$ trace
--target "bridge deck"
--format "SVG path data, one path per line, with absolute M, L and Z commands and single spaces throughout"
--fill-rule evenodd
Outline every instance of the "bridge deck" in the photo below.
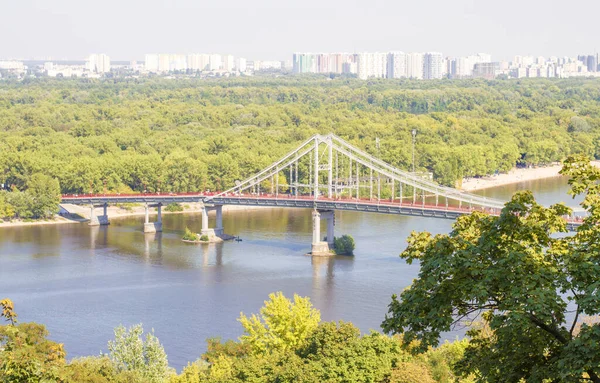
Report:
M 265 194 L 257 195 L 246 194 L 242 195 L 226 195 L 214 193 L 171 193 L 167 194 L 129 194 L 125 195 L 111 194 L 93 195 L 89 194 L 81 195 L 63 195 L 62 203 L 81 205 L 96 205 L 122 203 L 142 203 L 157 204 L 201 202 L 225 205 L 306 208 L 328 210 L 339 210 L 378 213 L 450 219 L 455 219 L 462 215 L 469 214 L 474 211 L 480 211 L 495 215 L 499 214 L 499 210 L 490 208 L 436 205 L 429 204 L 383 200 L 376 200 L 349 198 L 339 199 L 320 197 L 316 199 L 311 196 L 296 196 L 284 194 L 276 195 Z M 568 219 L 568 223 L 571 230 L 581 224 L 581 218 Z

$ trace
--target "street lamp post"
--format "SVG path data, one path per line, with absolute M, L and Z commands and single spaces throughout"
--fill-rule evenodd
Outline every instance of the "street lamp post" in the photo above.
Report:
M 412 169 L 413 175 L 415 172 L 415 147 L 416 135 L 417 131 L 416 129 L 412 129 L 412 139 L 413 137 L 412 144 Z

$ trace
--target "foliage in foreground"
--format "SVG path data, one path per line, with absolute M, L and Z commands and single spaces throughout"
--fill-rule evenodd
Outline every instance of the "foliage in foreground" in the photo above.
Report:
M 586 195 L 581 205 L 590 213 L 574 236 L 556 236 L 567 231 L 565 217 L 572 211 L 561 203 L 547 208 L 536 203 L 530 192 L 516 193 L 498 218 L 477 213 L 459 218 L 450 234 L 433 236 L 426 232 L 411 234 L 408 247 L 401 255 L 409 264 L 417 260 L 420 265 L 419 278 L 398 297 L 394 295 L 383 327 L 386 332 L 403 334 L 407 342 L 418 341 L 421 352 L 437 344 L 440 334 L 465 319 L 481 315 L 483 324 L 469 330 L 470 342 L 458 367 L 463 374 L 474 373 L 478 382 L 553 382 L 600 381 L 600 324 L 580 321 L 581 316 L 600 314 L 598 289 L 600 269 L 600 169 L 593 167 L 584 156 L 566 160 L 562 173 L 571 176 L 572 195 Z
M 254 382 L 275 383 L 295 382 L 400 383 L 458 382 L 452 372 L 452 367 L 465 350 L 466 341 L 447 343 L 437 350 L 431 350 L 426 355 L 414 356 L 402 348 L 403 342 L 400 337 L 390 337 L 374 332 L 364 336 L 351 322 L 320 322 L 320 313 L 310 305 L 309 299 L 295 296 L 293 301 L 278 293 L 270 295 L 259 315 L 239 316 L 245 333 L 238 342 L 209 339 L 207 352 L 198 360 L 188 364 L 178 376 L 168 366 L 166 354 L 152 333 L 143 338 L 141 325 L 134 326 L 128 330 L 123 327 L 115 328 L 115 340 L 109 342 L 109 355 L 78 358 L 67 363 L 62 345 L 45 339 L 48 335 L 43 326 L 35 324 L 15 324 L 11 301 L 3 300 L 3 315 L 10 323 L 0 327 L 0 383 L 47 382 L 100 383 L 230 383 Z M 9 338 L 3 334 L 19 334 Z M 27 345 L 18 339 L 28 339 Z

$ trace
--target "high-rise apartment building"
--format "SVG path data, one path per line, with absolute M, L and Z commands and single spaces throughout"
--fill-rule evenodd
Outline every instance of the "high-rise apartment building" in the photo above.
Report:
M 222 69 L 228 72 L 232 72 L 234 70 L 235 64 L 235 60 L 233 55 L 225 55 L 223 56 L 222 57 Z
M 375 78 L 386 78 L 387 62 L 387 53 L 381 53 L 377 52 L 373 53 L 365 52 L 358 54 L 358 76 L 360 79 Z
M 188 54 L 187 57 L 187 69 L 195 72 L 199 71 L 203 71 L 207 69 L 209 65 L 209 55 L 205 54 Z
M 406 64 L 407 77 L 413 79 L 423 79 L 423 53 L 407 53 L 407 59 Z
M 598 55 L 588 55 L 586 60 L 587 68 L 588 72 L 597 72 L 598 70 Z
M 500 64 L 498 63 L 486 62 L 484 63 L 476 63 L 474 67 L 473 74 L 473 78 L 483 78 L 489 80 L 493 80 L 496 76 L 496 71 L 499 70 Z
M 407 55 L 403 52 L 391 52 L 387 54 L 387 78 L 407 78 Z
M 443 76 L 443 57 L 442 53 L 436 52 L 426 52 L 423 57 L 423 79 L 441 79 Z
M 93 54 L 88 57 L 86 64 L 86 69 L 93 73 L 101 74 L 110 72 L 111 67 L 110 60 L 109 56 L 102 54 Z
M 222 62 L 221 55 L 217 54 L 211 54 L 209 58 L 209 70 L 214 71 L 221 69 L 222 65 Z
M 157 54 L 147 54 L 145 55 L 144 66 L 145 70 L 152 73 L 158 73 L 159 71 L 159 55 Z
M 158 72 L 162 73 L 166 73 L 170 71 L 171 70 L 170 65 L 170 55 L 168 54 L 159 54 L 158 57 Z
M 247 71 L 247 60 L 244 58 L 238 58 L 236 61 L 236 70 L 239 72 L 243 73 Z

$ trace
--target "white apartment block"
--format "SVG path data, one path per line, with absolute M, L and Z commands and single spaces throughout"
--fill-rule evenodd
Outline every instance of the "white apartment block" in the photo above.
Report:
M 102 54 L 91 54 L 88 58 L 86 64 L 86 69 L 93 73 L 101 74 L 110 72 L 111 65 L 109 56 Z
M 407 55 L 403 52 L 390 52 L 387 56 L 387 78 L 407 78 Z
M 378 52 L 372 53 L 365 52 L 358 54 L 358 76 L 360 79 L 377 78 L 385 78 L 387 69 L 387 54 Z
M 407 56 L 406 66 L 407 70 L 407 77 L 413 79 L 423 79 L 423 53 L 408 53 Z
M 222 60 L 221 55 L 217 54 L 211 54 L 209 58 L 209 70 L 212 71 L 216 71 L 221 69 L 222 67 Z
M 442 79 L 444 70 L 443 67 L 444 61 L 442 53 L 436 52 L 426 52 L 423 57 L 423 79 Z
M 149 72 L 156 73 L 158 73 L 159 69 L 159 55 L 157 54 L 146 54 L 145 56 L 144 65 L 144 69 Z
M 187 57 L 187 68 L 195 72 L 199 71 L 203 71 L 207 69 L 209 65 L 209 55 L 205 54 L 188 54 Z
M 236 61 L 236 70 L 239 72 L 243 73 L 247 71 L 247 60 L 244 58 L 238 58 Z
M 235 60 L 233 55 L 226 55 L 222 56 L 222 69 L 228 72 L 233 72 L 235 65 Z

